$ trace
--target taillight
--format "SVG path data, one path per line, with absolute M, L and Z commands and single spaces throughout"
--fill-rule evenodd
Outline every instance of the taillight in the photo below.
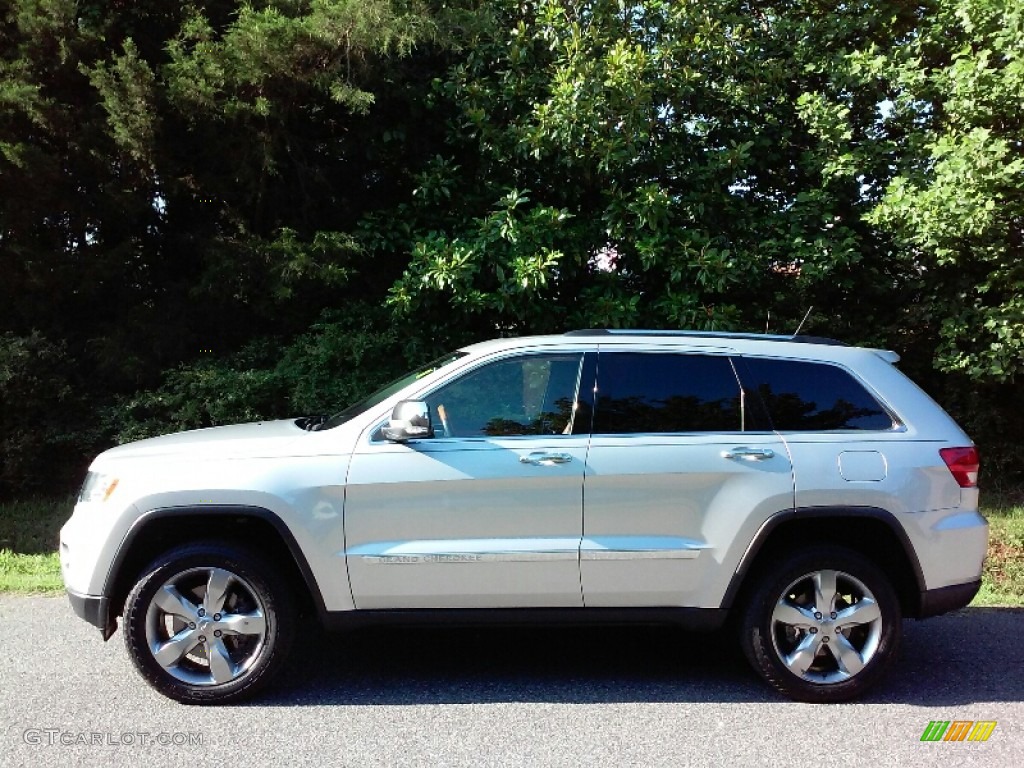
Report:
M 972 488 L 977 486 L 979 466 L 979 455 L 977 449 L 973 447 L 960 447 L 939 449 L 940 454 L 959 486 L 963 488 Z

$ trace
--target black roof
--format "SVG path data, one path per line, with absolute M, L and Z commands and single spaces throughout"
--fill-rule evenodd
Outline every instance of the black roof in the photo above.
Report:
M 663 337 L 680 337 L 726 339 L 739 339 L 797 343 L 817 344 L 832 346 L 849 346 L 843 342 L 833 339 L 815 336 L 798 335 L 788 336 L 783 335 L 751 333 L 683 330 L 628 329 L 580 329 L 567 332 L 563 335 L 570 336 L 610 336 L 621 335 Z

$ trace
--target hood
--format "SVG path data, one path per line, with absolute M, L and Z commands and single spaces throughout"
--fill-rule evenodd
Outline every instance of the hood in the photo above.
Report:
M 207 456 L 221 458 L 254 458 L 289 455 L 287 444 L 316 433 L 307 432 L 297 426 L 293 420 L 276 420 L 253 423 L 215 427 L 172 434 L 142 440 L 109 449 L 100 456 L 104 459 L 126 459 L 165 456 L 188 458 Z

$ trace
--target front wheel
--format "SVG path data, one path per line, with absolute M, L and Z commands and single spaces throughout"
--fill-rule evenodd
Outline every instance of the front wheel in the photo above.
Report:
M 223 703 L 249 695 L 268 682 L 283 664 L 295 627 L 295 613 L 282 576 L 247 550 L 215 542 L 182 546 L 169 551 L 152 563 L 127 598 L 125 609 L 125 641 L 133 663 L 150 685 L 166 696 L 185 703 Z
M 901 615 L 898 599 L 885 574 L 867 559 L 853 551 L 837 547 L 821 547 L 797 551 L 769 570 L 751 596 L 742 624 L 741 644 L 751 664 L 768 682 L 792 699 L 809 702 L 838 702 L 857 697 L 875 684 L 895 657 L 901 635 Z

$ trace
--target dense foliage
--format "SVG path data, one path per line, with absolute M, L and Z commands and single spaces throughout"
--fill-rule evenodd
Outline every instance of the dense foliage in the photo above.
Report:
M 1014 470 L 1009 442 L 1024 426 L 1024 263 L 1024 6 L 1017 0 L 880 0 L 870 3 L 625 0 L 283 0 L 158 3 L 151 0 L 0 0 L 0 494 L 75 480 L 93 450 L 113 442 L 178 428 L 337 409 L 412 364 L 472 339 L 594 325 L 793 331 L 808 312 L 803 331 L 898 349 L 909 372 L 958 416 L 986 449 L 986 466 L 1006 479 Z

